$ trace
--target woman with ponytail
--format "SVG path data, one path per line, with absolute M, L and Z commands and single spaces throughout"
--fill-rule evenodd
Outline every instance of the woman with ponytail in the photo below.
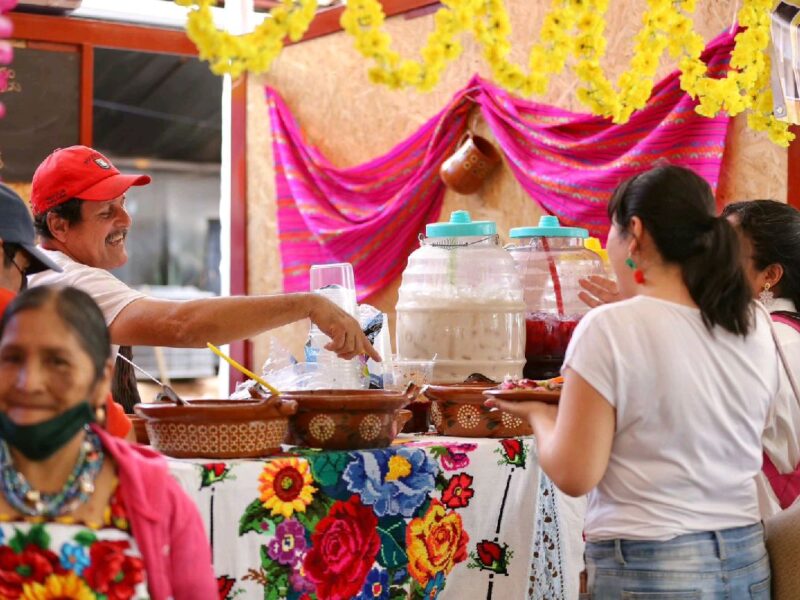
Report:
M 787 204 L 771 200 L 756 200 L 729 204 L 722 213 L 734 226 L 740 234 L 743 264 L 753 293 L 771 313 L 778 339 L 796 378 L 800 379 L 800 306 L 800 211 Z M 764 455 L 763 472 L 757 479 L 762 518 L 767 518 L 790 506 L 800 495 L 800 406 L 784 376 L 780 398 L 775 407 L 775 417 L 763 435 Z
M 516 403 L 489 401 L 493 405 L 529 419 L 536 435 L 541 468 L 564 493 L 576 496 L 590 493 L 585 528 L 588 581 L 593 600 L 628 598 L 769 598 L 770 572 L 754 483 L 762 462 L 761 437 L 779 387 L 779 364 L 767 316 L 753 307 L 749 285 L 742 268 L 736 231 L 726 219 L 714 216 L 715 201 L 709 185 L 692 171 L 676 166 L 659 166 L 626 181 L 617 188 L 608 206 L 611 227 L 607 250 L 624 300 L 596 308 L 582 319 L 570 343 L 563 366 L 564 386 L 558 408 L 538 402 Z

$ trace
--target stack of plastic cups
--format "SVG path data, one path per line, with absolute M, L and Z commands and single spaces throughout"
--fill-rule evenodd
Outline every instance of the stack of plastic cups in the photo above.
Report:
M 364 380 L 361 374 L 362 368 L 359 358 L 348 360 L 338 358 L 335 354 L 324 347 L 332 340 L 313 324 L 309 335 L 312 351 L 316 353 L 316 360 L 324 386 L 331 389 L 356 389 L 364 387 Z M 357 305 L 352 265 L 348 263 L 313 265 L 310 270 L 310 288 L 312 292 L 322 295 L 355 318 Z

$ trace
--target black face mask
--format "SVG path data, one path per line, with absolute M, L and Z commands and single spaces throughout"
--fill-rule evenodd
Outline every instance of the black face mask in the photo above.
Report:
M 85 401 L 48 420 L 31 425 L 17 425 L 4 413 L 0 413 L 0 437 L 10 446 L 21 452 L 28 459 L 36 461 L 43 461 L 51 456 L 65 445 L 86 425 L 94 421 L 94 412 L 87 401 Z

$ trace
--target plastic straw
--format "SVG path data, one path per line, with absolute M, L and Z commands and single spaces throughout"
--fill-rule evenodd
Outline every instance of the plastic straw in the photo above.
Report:
M 543 249 L 547 257 L 548 265 L 554 287 L 556 298 L 557 309 L 560 316 L 564 316 L 564 307 L 562 289 L 555 262 L 550 252 L 549 244 L 547 238 L 543 236 L 542 239 Z
M 250 378 L 254 380 L 268 390 L 274 395 L 278 396 L 280 394 L 279 390 L 260 377 L 249 370 L 230 357 L 225 354 L 218 348 L 209 342 L 207 342 L 207 346 L 210 350 L 230 364 L 234 368 Z

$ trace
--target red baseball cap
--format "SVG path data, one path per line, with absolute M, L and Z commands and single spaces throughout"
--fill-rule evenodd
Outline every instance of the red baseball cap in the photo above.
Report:
M 92 148 L 80 145 L 60 149 L 56 149 L 39 165 L 33 176 L 31 194 L 31 204 L 34 214 L 38 215 L 73 198 L 89 201 L 108 201 L 123 195 L 131 186 L 148 184 L 151 180 L 149 175 L 121 174 L 106 157 Z

